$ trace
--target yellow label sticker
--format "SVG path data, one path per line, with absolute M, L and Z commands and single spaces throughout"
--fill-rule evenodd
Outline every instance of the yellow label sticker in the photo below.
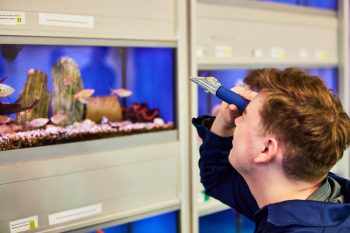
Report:
M 31 230 L 35 229 L 35 222 L 36 221 L 32 220 L 30 221 L 29 222 L 29 229 Z
M 219 45 L 220 46 L 215 46 L 215 56 L 218 57 L 233 57 L 233 48 L 231 46 Z
M 329 55 L 327 51 L 322 49 L 317 49 L 315 52 L 315 57 L 317 60 L 321 60 L 323 61 L 329 59 Z
M 10 25 L 25 24 L 25 12 L 9 11 L 1 11 L 0 9 L 0 25 Z
M 25 218 L 16 220 L 9 222 L 9 225 L 10 233 L 19 233 L 30 230 L 35 230 L 38 226 L 38 216 L 33 216 Z

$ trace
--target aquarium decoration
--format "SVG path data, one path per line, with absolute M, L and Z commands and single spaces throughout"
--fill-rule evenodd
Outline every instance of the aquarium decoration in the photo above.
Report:
M 50 102 L 50 93 L 47 91 L 48 79 L 47 75 L 39 70 L 30 69 L 28 73 L 26 82 L 24 88 L 16 102 L 22 106 L 33 106 L 27 110 L 17 113 L 17 117 L 16 121 L 19 125 L 23 125 L 26 123 L 38 118 L 48 118 L 48 113 Z
M 167 122 L 160 117 L 160 108 L 150 108 L 146 102 L 135 102 L 129 106 L 125 106 L 125 99 L 133 96 L 133 91 L 123 88 L 110 89 L 109 95 L 94 95 L 95 91 L 93 88 L 84 88 L 84 84 L 79 67 L 72 57 L 60 56 L 53 65 L 50 78 L 42 71 L 38 69 L 29 69 L 24 85 L 15 103 L 0 102 L 0 151 L 47 145 L 129 135 L 133 134 L 173 129 L 175 124 L 171 121 Z M 0 80 L 0 98 L 10 97 L 16 89 L 5 83 L 9 77 L 5 77 Z
M 77 65 L 74 60 L 68 57 L 60 57 L 54 66 L 52 72 L 52 115 L 61 114 L 68 116 L 58 125 L 66 126 L 75 122 L 79 122 L 82 120 L 84 107 L 82 100 L 84 98 L 82 88 L 83 90 L 83 84 L 81 78 L 80 71 Z

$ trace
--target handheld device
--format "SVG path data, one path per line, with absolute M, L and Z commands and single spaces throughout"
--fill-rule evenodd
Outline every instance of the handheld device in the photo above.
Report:
M 192 81 L 197 84 L 201 87 L 208 93 L 210 93 L 216 96 L 220 99 L 230 104 L 234 104 L 242 113 L 244 109 L 247 106 L 250 101 L 246 99 L 227 88 L 221 85 L 221 84 L 215 77 L 209 76 L 211 77 L 191 77 L 191 81 Z

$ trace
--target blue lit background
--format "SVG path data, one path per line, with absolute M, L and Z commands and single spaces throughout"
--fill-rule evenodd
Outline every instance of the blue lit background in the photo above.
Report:
M 88 89 L 90 88 L 95 89 L 94 96 L 110 95 L 112 89 L 124 88 L 129 89 L 133 92 L 133 95 L 120 101 L 128 106 L 134 103 L 146 102 L 151 109 L 156 108 L 160 110 L 161 117 L 166 121 L 174 121 L 175 111 L 174 83 L 175 65 L 174 49 L 170 48 L 130 48 L 108 47 L 86 46 L 63 46 L 41 45 L 23 45 L 15 60 L 10 62 L 0 56 L 0 77 L 7 77 L 5 84 L 12 86 L 15 90 L 14 94 L 0 101 L 12 103 L 16 101 L 25 84 L 28 71 L 33 68 L 38 69 L 48 75 L 48 84 L 47 89 L 51 93 L 51 76 L 52 68 L 59 57 L 67 56 L 73 59 L 77 64 L 80 70 L 83 82 L 84 88 Z
M 247 72 L 247 69 L 228 69 L 226 70 L 217 70 L 203 71 L 199 71 L 199 76 L 212 76 L 218 79 L 222 85 L 228 88 L 230 88 L 240 83 L 242 83 L 245 76 Z M 211 94 L 206 93 L 202 88 L 198 87 L 198 113 L 199 115 L 203 115 L 207 114 L 211 115 L 211 111 L 215 106 L 220 104 L 221 102 L 222 101 L 215 96 Z
M 204 216 L 199 219 L 199 232 L 202 233 L 252 233 L 254 228 L 254 223 L 244 216 L 240 214 L 233 210 L 227 210 L 208 215 Z
M 322 9 L 327 10 L 331 10 L 336 11 L 337 9 L 337 0 L 257 0 L 259 1 L 270 2 L 287 4 L 294 5 L 304 6 L 314 8 Z
M 102 229 L 103 233 L 178 233 L 177 216 L 177 212 L 171 212 L 163 214 L 154 216 L 140 220 L 129 223 Z M 94 233 L 94 231 L 90 233 Z
M 130 48 L 128 51 L 128 71 L 126 79 L 128 88 L 134 91 L 134 94 L 126 99 L 128 107 L 135 102 L 147 102 L 150 107 L 161 109 L 162 118 L 168 121 L 173 121 L 174 113 L 174 100 L 175 96 L 174 91 L 175 57 L 173 49 L 153 48 Z

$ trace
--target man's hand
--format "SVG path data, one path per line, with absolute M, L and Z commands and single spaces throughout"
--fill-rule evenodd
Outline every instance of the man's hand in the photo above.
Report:
M 213 124 L 211 128 L 211 131 L 216 134 L 223 137 L 227 137 L 232 136 L 234 127 L 235 127 L 235 119 L 241 115 L 242 114 L 235 105 L 226 103 L 227 102 L 222 102 L 220 108 L 220 109 Z M 236 86 L 231 89 L 231 90 L 240 95 L 244 98 L 250 100 L 252 100 L 258 93 L 251 90 L 240 86 Z

